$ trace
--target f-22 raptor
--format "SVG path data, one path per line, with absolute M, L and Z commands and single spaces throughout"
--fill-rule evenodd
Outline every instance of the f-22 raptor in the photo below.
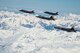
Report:
M 58 15 L 58 12 L 54 13 L 53 12 L 45 11 L 44 13 L 51 15 Z
M 32 11 L 25 10 L 21 9 L 23 10 L 18 10 L 25 13 L 34 14 L 35 13 L 33 9 Z

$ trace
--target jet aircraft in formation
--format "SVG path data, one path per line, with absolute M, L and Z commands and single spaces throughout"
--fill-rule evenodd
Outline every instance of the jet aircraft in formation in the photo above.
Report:
M 52 16 L 48 17 L 46 17 L 39 15 L 40 16 L 36 16 L 36 17 L 47 20 L 54 20 L 56 19 Z
M 18 10 L 25 13 L 33 14 L 34 12 L 34 10 L 30 11 L 26 10 L 21 9 L 23 10 Z
M 47 11 L 43 12 L 43 13 L 51 15 L 50 17 L 41 16 L 41 15 L 35 17 L 42 19 L 49 20 L 56 20 L 53 16 L 59 15 L 58 14 L 58 12 L 54 13 L 52 12 Z M 77 31 L 73 28 L 75 27 L 70 28 L 66 28 L 57 26 L 55 27 L 54 28 L 65 31 L 70 32 L 75 32 Z M 25 10 L 21 9 L 23 10 L 18 10 L 25 13 L 34 14 L 35 13 L 33 9 L 32 11 Z
M 65 31 L 70 32 L 75 32 L 77 31 L 73 28 L 75 27 L 69 28 L 65 28 L 57 26 L 55 27 L 54 28 Z
M 58 15 L 58 12 L 54 13 L 53 12 L 45 11 L 44 13 L 51 15 Z

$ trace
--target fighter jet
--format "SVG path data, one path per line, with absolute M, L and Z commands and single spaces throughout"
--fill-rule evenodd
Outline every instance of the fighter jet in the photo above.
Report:
M 75 27 L 69 28 L 65 28 L 57 26 L 58 27 L 53 27 L 57 29 L 58 29 L 69 32 L 75 32 L 77 31 L 73 28 Z
M 58 15 L 58 12 L 54 13 L 53 12 L 45 11 L 44 13 L 51 15 Z
M 51 20 L 55 20 L 53 16 L 49 17 L 50 18 L 46 17 L 39 15 L 40 16 L 35 16 L 42 19 Z
M 18 10 L 25 13 L 34 14 L 34 10 L 30 11 L 25 10 L 21 9 L 23 10 Z

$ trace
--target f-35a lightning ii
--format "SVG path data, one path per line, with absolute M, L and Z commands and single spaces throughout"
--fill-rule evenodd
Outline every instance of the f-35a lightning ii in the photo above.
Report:
M 25 13 L 34 14 L 35 13 L 33 9 L 32 11 L 25 10 L 21 9 L 23 10 L 18 10 Z
M 45 11 L 44 13 L 51 15 L 58 15 L 58 12 L 54 13 L 53 12 Z
M 46 17 L 39 15 L 40 16 L 36 16 L 36 17 L 47 20 L 54 20 L 56 19 L 52 16 L 48 17 Z
M 65 28 L 57 26 L 58 27 L 53 27 L 57 29 L 58 29 L 69 32 L 75 32 L 77 31 L 73 28 L 75 27 L 69 28 Z

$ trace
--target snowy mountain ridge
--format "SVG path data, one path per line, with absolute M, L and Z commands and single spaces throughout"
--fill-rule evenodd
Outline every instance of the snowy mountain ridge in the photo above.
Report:
M 57 20 L 53 21 L 49 21 L 40 19 L 36 17 L 33 15 L 29 15 L 17 13 L 6 11 L 0 11 L 0 53 L 65 53 L 63 52 L 68 53 L 80 53 L 79 49 L 80 51 L 80 24 L 79 26 L 80 22 L 80 15 L 72 14 L 70 14 L 67 16 L 62 17 L 58 18 L 56 17 Z M 54 26 L 58 25 L 56 26 L 62 26 L 67 28 L 68 26 L 68 28 L 74 26 L 75 26 L 75 29 L 78 30 L 75 34 L 75 32 L 69 32 L 71 33 L 64 31 L 60 30 L 56 30 L 54 27 Z

